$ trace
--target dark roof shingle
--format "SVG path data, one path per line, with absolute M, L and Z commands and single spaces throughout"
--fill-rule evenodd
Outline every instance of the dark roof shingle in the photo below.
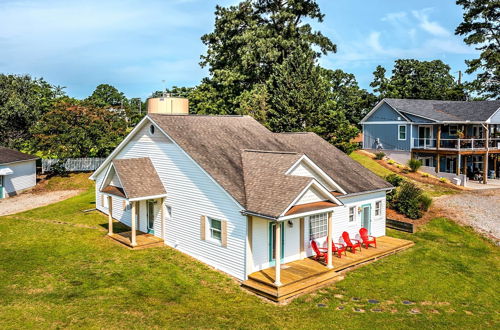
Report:
M 448 122 L 463 121 L 484 122 L 494 114 L 500 107 L 500 100 L 490 101 L 454 101 L 432 100 L 408 99 L 392 99 L 388 98 L 384 101 L 398 111 L 424 117 L 432 120 Z
M 15 162 L 31 160 L 35 160 L 39 158 L 37 157 L 11 149 L 4 147 L 0 147 L 0 165 L 2 164 L 6 164 Z

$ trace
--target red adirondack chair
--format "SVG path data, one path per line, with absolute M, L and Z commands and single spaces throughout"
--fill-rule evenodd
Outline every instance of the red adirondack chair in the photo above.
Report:
M 360 236 L 362 240 L 362 244 L 364 244 L 366 249 L 371 244 L 373 244 L 376 249 L 376 238 L 373 236 L 368 235 L 368 230 L 365 228 L 361 228 L 359 231 Z
M 349 248 L 353 254 L 354 253 L 356 252 L 356 248 L 359 247 L 361 252 L 361 243 L 359 240 L 353 239 L 351 240 L 348 232 L 343 232 L 342 235 L 342 237 L 346 246 L 346 248 Z
M 332 242 L 332 245 L 333 253 L 337 253 L 337 255 L 340 259 L 343 251 L 346 256 L 346 246 L 344 244 L 336 243 Z
M 311 246 L 313 250 L 315 253 L 314 259 L 317 260 L 318 260 L 321 258 L 323 258 L 326 264 L 327 262 L 328 264 L 328 256 L 327 249 L 318 247 L 318 246 L 315 240 L 312 240 L 311 242 Z

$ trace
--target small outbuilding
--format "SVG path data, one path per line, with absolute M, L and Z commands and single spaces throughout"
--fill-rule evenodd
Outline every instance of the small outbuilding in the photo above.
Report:
M 0 147 L 0 199 L 17 195 L 22 191 L 32 187 L 36 185 L 36 161 L 37 157 L 11 149 L 3 147 Z

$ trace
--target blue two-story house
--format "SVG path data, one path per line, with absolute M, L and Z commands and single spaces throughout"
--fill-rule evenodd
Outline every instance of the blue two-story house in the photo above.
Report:
M 394 151 L 408 153 L 408 157 L 421 159 L 425 166 L 435 167 L 436 172 L 443 172 L 459 174 L 465 174 L 471 178 L 482 179 L 485 183 L 487 178 L 499 177 L 499 167 L 498 156 L 500 152 L 500 100 L 492 101 L 455 101 L 400 99 L 383 99 L 362 119 L 361 124 L 363 128 L 363 148 L 371 150 Z

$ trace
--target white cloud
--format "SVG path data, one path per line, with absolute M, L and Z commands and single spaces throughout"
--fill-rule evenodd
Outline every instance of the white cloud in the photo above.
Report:
M 413 10 L 412 13 L 415 18 L 419 21 L 419 25 L 422 29 L 431 34 L 435 36 L 442 37 L 446 37 L 450 35 L 450 32 L 447 30 L 437 22 L 429 20 L 428 13 L 433 10 L 429 8 L 419 10 Z

